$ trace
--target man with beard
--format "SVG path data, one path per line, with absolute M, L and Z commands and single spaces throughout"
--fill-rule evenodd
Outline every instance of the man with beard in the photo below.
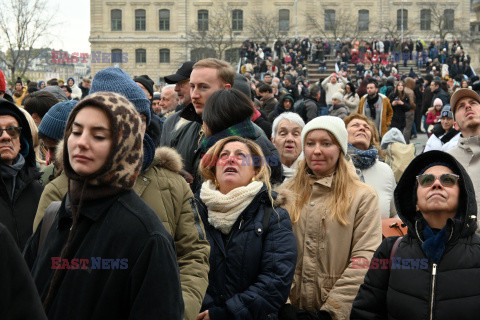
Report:
M 24 99 L 27 93 L 27 88 L 23 86 L 23 84 L 21 78 L 19 78 L 21 77 L 17 78 L 15 85 L 15 90 L 13 94 L 13 97 L 15 101 L 15 105 L 19 107 L 22 106 L 23 99 Z
M 161 97 L 159 106 L 160 106 L 161 115 L 167 118 L 175 113 L 175 108 L 178 104 L 179 100 L 177 92 L 175 90 L 175 86 L 173 85 L 167 85 L 162 89 L 161 93 Z
M 166 82 L 176 84 L 175 90 L 180 98 L 180 102 L 183 106 L 182 110 L 169 117 L 164 124 L 164 128 L 161 140 L 161 146 L 167 146 L 176 149 L 184 161 L 184 169 L 181 173 L 188 183 L 193 183 L 197 169 L 195 166 L 195 153 L 198 148 L 198 143 L 202 136 L 202 114 L 204 105 L 209 96 L 216 91 L 222 89 L 228 89 L 233 86 L 235 74 L 235 70 L 226 62 L 216 59 L 205 59 L 196 63 L 192 62 L 186 62 L 178 69 L 176 74 L 164 77 Z
M 388 127 L 390 126 L 393 115 L 393 110 L 389 99 L 385 96 L 379 93 L 378 82 L 374 79 L 370 78 L 367 85 L 367 94 L 360 99 L 358 111 L 357 112 L 365 115 L 375 123 L 375 125 L 379 132 L 381 137 L 388 131 Z
M 293 178 L 296 172 L 299 163 L 303 158 L 301 142 L 301 133 L 305 124 L 303 120 L 298 114 L 291 112 L 286 112 L 281 114 L 274 120 L 272 128 L 272 141 L 274 145 L 279 152 L 283 170 L 283 181 Z
M 473 182 L 476 198 L 478 199 L 480 192 L 480 150 L 479 146 L 480 142 L 480 97 L 474 90 L 463 88 L 456 91 L 451 97 L 450 102 L 457 128 L 461 133 L 457 146 L 451 149 L 447 152 L 454 156 L 459 163 L 466 169 Z M 480 201 L 477 201 L 477 217 L 480 212 Z

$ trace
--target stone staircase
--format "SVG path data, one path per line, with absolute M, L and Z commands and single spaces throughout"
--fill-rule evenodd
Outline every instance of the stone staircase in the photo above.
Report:
M 319 65 L 318 63 L 313 63 L 309 61 L 307 64 L 307 78 L 310 83 L 315 83 L 321 78 L 326 78 L 335 71 L 335 59 L 333 55 L 325 55 L 326 63 L 326 72 L 321 73 L 318 71 Z M 404 72 L 407 77 L 410 71 L 410 68 L 413 68 L 413 71 L 419 76 L 423 77 L 427 74 L 425 68 L 420 68 L 416 65 L 415 61 L 408 61 L 407 66 L 408 67 L 404 67 L 403 62 L 398 64 L 398 71 L 401 76 Z M 349 63 L 349 68 L 354 70 L 356 66 L 352 63 Z

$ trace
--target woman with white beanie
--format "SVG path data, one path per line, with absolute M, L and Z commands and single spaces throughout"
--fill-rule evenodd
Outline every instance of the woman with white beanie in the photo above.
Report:
M 329 110 L 329 115 L 332 116 L 338 117 L 342 119 L 349 115 L 349 108 L 345 106 L 346 105 L 342 102 L 344 97 L 342 93 L 341 92 L 337 92 L 332 95 L 332 105 Z
M 353 301 L 364 278 L 370 260 L 381 241 L 381 228 L 379 206 L 376 193 L 372 188 L 361 182 L 346 160 L 348 134 L 343 121 L 339 117 L 323 116 L 311 120 L 302 130 L 302 142 L 305 158 L 301 163 L 294 178 L 285 182 L 280 188 L 279 192 L 285 191 L 297 195 L 292 201 L 287 202 L 286 208 L 290 215 L 297 241 L 298 255 L 294 278 L 289 298 L 291 304 L 285 304 L 280 313 L 280 319 L 305 319 L 309 316 L 314 319 L 348 319 Z

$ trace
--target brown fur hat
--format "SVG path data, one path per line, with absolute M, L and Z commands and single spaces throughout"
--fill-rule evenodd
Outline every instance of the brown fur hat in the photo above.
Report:
M 63 161 L 65 173 L 69 179 L 80 181 L 88 181 L 88 185 L 99 186 L 109 186 L 124 189 L 132 189 L 142 166 L 143 154 L 142 135 L 140 127 L 141 125 L 141 119 L 133 104 L 120 94 L 109 92 L 97 92 L 86 97 L 78 103 L 72 111 L 67 121 L 63 146 Z M 68 139 L 72 131 L 72 125 L 76 116 L 81 109 L 88 106 L 97 107 L 105 112 L 110 121 L 112 141 L 112 148 L 104 166 L 96 172 L 88 176 L 81 176 L 76 173 L 70 165 L 67 145 Z

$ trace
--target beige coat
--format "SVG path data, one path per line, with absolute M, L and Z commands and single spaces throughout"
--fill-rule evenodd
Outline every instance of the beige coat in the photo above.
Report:
M 313 177 L 309 178 L 313 189 L 309 202 L 302 209 L 299 221 L 292 226 L 297 240 L 298 254 L 297 263 L 289 299 L 294 306 L 311 311 L 325 310 L 330 313 L 333 319 L 348 319 L 353 301 L 360 286 L 363 282 L 367 269 L 358 269 L 352 268 L 351 257 L 370 259 L 381 242 L 381 225 L 378 199 L 374 189 L 363 183 L 357 188 L 356 193 L 347 216 L 348 224 L 344 227 L 335 219 L 330 219 L 330 212 L 325 204 L 329 194 L 332 190 L 333 175 L 317 180 Z

